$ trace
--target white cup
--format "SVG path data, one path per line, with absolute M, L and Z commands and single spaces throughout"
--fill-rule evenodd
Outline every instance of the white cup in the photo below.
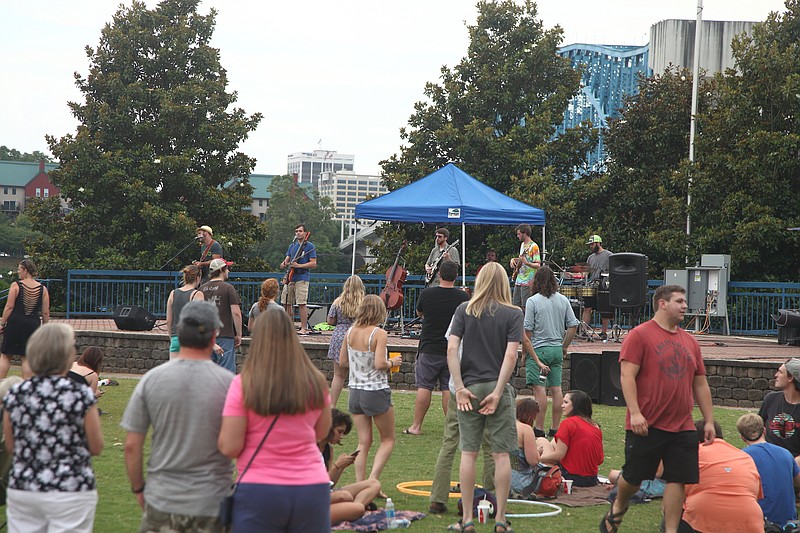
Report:
M 477 516 L 479 524 L 484 524 L 488 523 L 490 516 L 490 502 L 485 499 L 479 502 L 477 510 L 478 510 Z
M 572 494 L 573 480 L 565 479 L 562 482 L 563 488 L 563 492 L 566 494 Z

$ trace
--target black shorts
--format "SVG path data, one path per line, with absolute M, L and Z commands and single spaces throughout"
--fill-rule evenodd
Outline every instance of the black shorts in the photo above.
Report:
M 677 432 L 668 432 L 653 428 L 649 428 L 647 436 L 638 436 L 630 430 L 626 431 L 625 448 L 625 463 L 622 475 L 627 482 L 638 487 L 645 480 L 654 480 L 660 461 L 664 462 L 664 472 L 661 478 L 668 483 L 672 482 L 676 483 L 693 484 L 698 482 L 699 478 L 698 451 L 698 438 L 696 430 Z

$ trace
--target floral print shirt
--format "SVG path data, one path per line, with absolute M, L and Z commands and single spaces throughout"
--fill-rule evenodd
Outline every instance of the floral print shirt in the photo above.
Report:
M 57 376 L 36 376 L 13 387 L 4 401 L 4 408 L 9 415 L 13 431 L 14 443 L 13 458 L 9 488 L 34 492 L 80 492 L 94 490 L 96 486 L 84 425 L 84 418 L 90 407 L 96 403 L 96 398 L 89 387 L 77 383 L 65 377 Z

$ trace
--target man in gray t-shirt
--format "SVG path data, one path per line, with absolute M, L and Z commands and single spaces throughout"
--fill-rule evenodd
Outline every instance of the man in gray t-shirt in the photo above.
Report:
M 132 491 L 144 512 L 140 531 L 175 531 L 175 525 L 180 523 L 180 531 L 224 532 L 217 518 L 219 505 L 231 487 L 232 469 L 231 461 L 220 453 L 217 446 L 223 408 L 228 388 L 235 375 L 210 361 L 210 354 L 216 340 L 216 331 L 222 326 L 215 304 L 202 301 L 191 301 L 183 307 L 177 329 L 181 347 L 177 358 L 148 371 L 134 390 L 120 424 L 127 432 L 125 444 L 125 460 Z M 147 432 L 153 426 L 150 456 L 147 465 L 146 486 L 143 471 L 144 444 Z
M 587 264 L 591 267 L 590 276 L 590 282 L 597 286 L 602 272 L 609 272 L 609 259 L 612 254 L 612 252 L 603 248 L 602 243 L 602 238 L 595 234 L 590 237 L 587 244 L 592 252 L 587 259 Z M 605 316 L 601 316 L 602 329 L 600 335 L 601 340 L 606 340 L 608 327 L 611 318 Z M 586 324 L 590 323 L 594 305 L 586 305 L 583 312 L 582 321 Z
M 562 365 L 567 353 L 567 349 L 574 337 L 579 323 L 567 298 L 558 292 L 558 283 L 552 270 L 544 265 L 537 272 L 533 280 L 534 295 L 527 300 L 524 322 L 525 333 L 532 340 L 533 356 L 526 360 L 526 383 L 533 388 L 535 398 L 540 407 L 534 426 L 534 433 L 538 436 L 544 436 L 544 423 L 547 406 L 547 389 L 552 395 L 552 423 L 548 436 L 553 438 L 558 428 L 562 414 L 561 405 L 563 400 L 562 387 Z

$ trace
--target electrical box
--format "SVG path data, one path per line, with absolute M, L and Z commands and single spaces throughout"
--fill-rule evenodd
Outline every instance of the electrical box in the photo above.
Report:
M 664 284 L 667 285 L 678 285 L 682 287 L 687 288 L 688 282 L 688 273 L 686 269 L 673 270 L 671 269 L 665 269 Z
M 721 268 L 726 270 L 726 281 L 730 283 L 730 272 L 731 256 L 726 254 L 702 254 L 700 266 L 703 267 L 712 267 Z
M 727 291 L 728 269 L 716 267 L 692 267 L 686 269 L 688 279 L 687 284 L 687 297 L 688 313 L 705 316 L 727 317 Z

